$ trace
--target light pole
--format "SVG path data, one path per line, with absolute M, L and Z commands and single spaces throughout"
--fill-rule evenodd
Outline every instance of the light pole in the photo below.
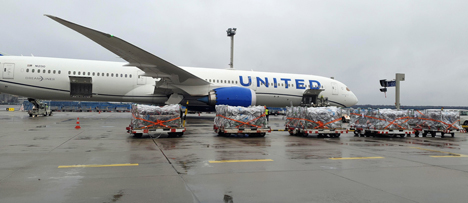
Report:
M 236 28 L 227 28 L 229 29 L 225 32 L 227 32 L 227 36 L 230 37 L 231 37 L 231 46 L 230 61 L 230 65 L 229 63 L 231 70 L 233 67 L 233 58 L 234 42 L 234 36 L 236 33 Z
M 405 81 L 405 74 L 403 73 L 396 73 L 396 75 L 395 80 L 391 81 L 387 81 L 386 79 L 380 80 L 380 83 L 383 88 L 380 89 L 381 92 L 387 92 L 387 87 L 395 87 L 396 92 L 395 93 L 395 97 L 396 101 L 395 103 L 396 109 L 400 109 L 400 81 Z

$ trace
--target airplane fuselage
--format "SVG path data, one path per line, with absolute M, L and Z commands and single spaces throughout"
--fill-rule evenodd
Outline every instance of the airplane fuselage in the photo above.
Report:
M 342 83 L 333 79 L 319 76 L 281 73 L 277 73 L 222 69 L 184 67 L 180 68 L 207 81 L 210 85 L 200 86 L 187 86 L 166 84 L 155 78 L 143 76 L 144 72 L 136 67 L 128 66 L 123 62 L 110 62 L 86 60 L 15 56 L 0 56 L 0 66 L 3 70 L 0 80 L 0 92 L 46 100 L 71 100 L 94 101 L 110 101 L 144 103 L 163 105 L 168 99 L 169 95 L 157 89 L 162 88 L 168 89 L 172 88 L 182 95 L 186 91 L 191 93 L 189 100 L 206 95 L 210 90 L 222 87 L 229 87 L 234 86 L 248 88 L 254 90 L 256 94 L 256 104 L 274 107 L 283 107 L 289 105 L 299 105 L 306 89 L 324 89 L 321 95 L 328 98 L 332 105 L 344 107 L 351 106 L 357 103 L 357 97 Z M 92 97 L 71 97 L 71 78 L 90 78 L 92 85 Z

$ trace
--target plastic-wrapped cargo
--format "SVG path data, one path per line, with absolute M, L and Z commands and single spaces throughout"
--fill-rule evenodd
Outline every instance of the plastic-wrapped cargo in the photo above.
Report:
M 361 128 L 366 129 L 371 127 L 371 121 L 370 123 L 371 118 L 367 117 L 366 116 L 368 111 L 370 111 L 371 110 L 363 109 L 351 109 L 350 112 L 350 127 L 355 128 Z
M 131 109 L 132 117 L 131 122 L 131 126 L 133 129 L 144 128 L 182 128 L 182 122 L 180 117 L 181 113 L 181 106 L 177 104 L 173 105 L 159 106 L 154 106 L 137 104 L 133 104 Z
M 334 129 L 342 127 L 342 109 L 337 107 L 287 107 L 286 117 L 287 115 L 286 126 L 307 129 Z
M 265 106 L 257 106 L 243 107 L 237 106 L 219 105 L 215 106 L 216 112 L 216 116 L 214 120 L 214 125 L 218 127 L 222 127 L 227 129 L 232 128 L 237 128 L 242 127 L 247 128 L 252 127 L 263 128 L 267 126 L 267 121 L 265 115 Z
M 427 110 L 419 111 L 414 111 L 414 115 L 412 117 L 410 124 L 413 128 L 417 128 L 427 130 L 441 131 L 450 130 L 461 130 L 463 129 L 459 122 L 460 116 L 458 111 L 436 110 L 431 110 Z
M 354 126 L 355 128 L 372 129 L 388 130 L 395 129 L 408 129 L 409 125 L 408 122 L 412 119 L 410 115 L 411 110 L 382 109 L 364 109 L 366 110 L 358 109 L 353 109 L 351 115 L 351 126 Z

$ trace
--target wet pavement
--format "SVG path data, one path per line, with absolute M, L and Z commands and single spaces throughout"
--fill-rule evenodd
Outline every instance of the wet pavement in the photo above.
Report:
M 354 137 L 352 133 L 342 134 L 340 138 L 296 137 L 280 131 L 267 134 L 265 138 L 239 136 L 219 137 L 212 131 L 213 115 L 188 115 L 186 134 L 181 138 L 167 138 L 162 134 L 157 140 L 150 137 L 134 138 L 125 132 L 132 115 L 128 113 L 56 113 L 51 117 L 30 118 L 25 112 L 8 112 L 0 110 L 0 202 L 204 202 L 465 202 L 468 197 L 468 134 L 457 133 L 454 138 L 427 137 L 391 138 Z M 270 116 L 270 125 L 274 128 L 282 128 L 284 121 L 281 116 Z M 81 130 L 74 129 L 79 116 Z

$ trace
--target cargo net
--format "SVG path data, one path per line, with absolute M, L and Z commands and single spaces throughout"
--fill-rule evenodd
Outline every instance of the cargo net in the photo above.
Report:
M 413 119 L 409 123 L 410 126 L 415 129 L 432 130 L 438 131 L 457 130 L 463 130 L 459 122 L 460 118 L 459 112 L 455 111 L 431 110 L 424 110 L 420 111 L 416 109 L 413 113 Z
M 130 126 L 134 129 L 147 128 L 182 128 L 182 124 L 180 115 L 181 115 L 181 105 L 168 105 L 160 107 L 158 106 L 143 105 L 139 105 L 133 104 L 131 109 L 132 117 Z
M 333 107 L 287 107 L 286 114 L 286 127 L 290 127 L 306 129 L 334 129 L 342 127 L 342 119 L 343 113 L 341 108 Z
M 265 107 L 263 106 L 238 107 L 235 106 L 221 105 L 216 105 L 216 116 L 214 122 L 215 127 L 219 128 L 223 127 L 224 128 L 253 128 L 251 127 L 258 128 L 264 128 L 267 126 L 267 122 L 265 114 Z
M 408 122 L 413 118 L 410 115 L 411 110 L 405 110 L 383 109 L 350 109 L 350 127 L 357 129 L 369 129 L 390 130 L 399 129 L 397 130 L 409 129 L 409 126 Z

